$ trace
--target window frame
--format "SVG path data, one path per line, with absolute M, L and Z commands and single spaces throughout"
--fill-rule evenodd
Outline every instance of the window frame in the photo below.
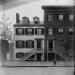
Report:
M 26 43 L 26 48 L 34 48 L 34 40 L 27 40 Z M 29 42 L 32 42 L 30 46 Z
M 25 47 L 24 44 L 25 46 L 24 40 L 17 40 L 16 43 L 16 48 L 25 48 Z M 22 45 L 20 46 L 19 47 L 19 42 L 22 42 Z
M 25 34 L 28 35 L 34 35 L 34 28 L 25 28 Z M 32 29 L 32 31 L 30 32 L 28 32 L 28 29 Z
M 63 19 L 64 21 L 64 14 L 58 14 L 58 20 L 62 21 Z
M 16 28 L 15 31 L 16 31 L 16 35 L 24 35 L 24 28 Z M 20 34 L 19 31 L 17 30 L 22 29 L 22 32 Z
M 47 20 L 48 22 L 52 22 L 53 20 L 53 14 L 48 14 L 47 16 Z M 50 17 L 49 18 L 49 16 L 50 16 Z
M 44 35 L 44 28 L 39 28 L 35 28 L 35 35 Z M 38 33 L 39 31 L 38 30 L 40 29 L 41 31 L 40 32 L 42 33 Z

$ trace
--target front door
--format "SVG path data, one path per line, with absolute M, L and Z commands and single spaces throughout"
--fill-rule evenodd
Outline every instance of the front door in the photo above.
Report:
M 37 61 L 41 61 L 41 53 L 37 53 Z
M 41 51 L 42 45 L 42 40 L 37 40 L 37 51 Z

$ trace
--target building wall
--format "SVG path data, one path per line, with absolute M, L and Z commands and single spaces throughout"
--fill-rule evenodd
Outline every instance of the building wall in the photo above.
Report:
M 28 53 L 30 51 L 35 48 L 36 50 L 36 39 L 43 39 L 42 44 L 43 52 L 44 50 L 44 35 L 34 35 L 36 34 L 32 35 L 17 35 L 15 34 L 16 32 L 15 33 L 16 28 L 45 28 L 42 26 L 30 26 L 18 27 L 19 26 L 15 27 L 14 28 L 14 60 L 21 60 L 16 58 L 16 53 L 20 52 L 24 53 Z M 16 48 L 16 41 L 18 40 L 24 40 L 25 41 L 30 40 L 34 40 L 34 48 L 18 48 L 20 49 Z M 36 51 L 36 53 L 37 53 L 37 52 Z

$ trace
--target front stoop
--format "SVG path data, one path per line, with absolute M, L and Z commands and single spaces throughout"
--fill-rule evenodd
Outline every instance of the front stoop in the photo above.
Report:
M 49 62 L 51 61 L 47 62 L 49 61 L 6 61 L 5 63 L 4 61 L 4 66 L 11 67 L 50 67 L 48 66 L 54 67 L 54 62 Z M 65 62 L 63 61 L 57 61 L 55 67 L 74 67 L 74 61 L 68 61 L 65 65 Z

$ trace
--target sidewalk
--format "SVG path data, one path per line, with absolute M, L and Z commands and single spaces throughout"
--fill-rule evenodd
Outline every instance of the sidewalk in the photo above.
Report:
M 54 64 L 53 62 L 43 61 L 6 61 L 5 63 L 4 61 L 4 66 L 15 67 L 50 67 L 48 66 L 53 67 L 54 67 Z M 74 67 L 74 61 L 70 61 L 65 64 L 65 62 L 63 61 L 57 61 L 56 65 L 55 66 L 56 67 L 66 67 L 64 66 L 69 67 Z

